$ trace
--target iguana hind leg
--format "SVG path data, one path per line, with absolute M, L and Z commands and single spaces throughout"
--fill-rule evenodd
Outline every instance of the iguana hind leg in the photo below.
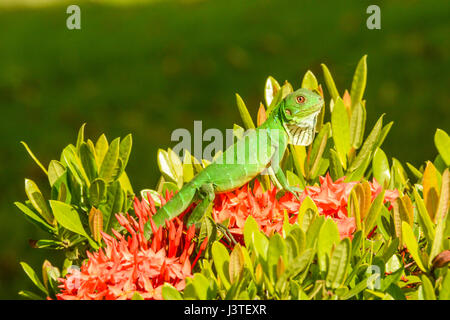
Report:
M 209 183 L 210 184 L 205 184 L 201 186 L 197 189 L 197 195 L 200 199 L 200 201 L 189 216 L 187 223 L 188 227 L 200 221 L 206 211 L 207 211 L 208 207 L 212 205 L 215 198 L 215 192 L 213 184 Z

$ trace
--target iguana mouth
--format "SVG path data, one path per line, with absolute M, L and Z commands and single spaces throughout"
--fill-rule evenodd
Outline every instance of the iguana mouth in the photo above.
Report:
M 315 134 L 315 128 L 318 114 L 320 113 L 320 108 L 318 111 L 312 114 L 298 122 L 294 122 L 288 123 L 283 124 L 289 137 L 289 143 L 296 145 L 301 145 L 306 146 L 311 144 L 314 138 Z

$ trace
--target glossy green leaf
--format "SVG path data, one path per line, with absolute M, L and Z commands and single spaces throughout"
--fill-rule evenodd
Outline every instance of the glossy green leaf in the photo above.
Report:
M 383 186 L 390 181 L 390 171 L 388 159 L 382 149 L 378 148 L 377 148 L 374 154 L 373 160 L 372 161 L 373 175 L 379 184 Z
M 446 165 L 448 168 L 450 165 L 450 138 L 448 134 L 443 130 L 437 128 L 434 138 L 435 145 Z
M 417 209 L 418 217 L 418 221 L 423 230 L 425 236 L 429 244 L 433 243 L 433 241 L 435 237 L 435 230 L 434 225 L 429 215 L 425 206 L 424 202 L 417 191 L 416 188 L 413 188 L 413 192 L 415 204 Z
M 268 108 L 270 106 L 275 96 L 279 91 L 280 90 L 280 86 L 279 84 L 273 77 L 269 76 L 266 81 L 264 93 L 265 93 L 265 97 L 266 105 Z
M 450 223 L 449 205 L 450 197 L 450 172 L 448 168 L 444 172 L 442 176 L 442 183 L 438 207 L 436 215 L 437 224 L 436 226 L 435 237 L 433 241 L 430 253 L 428 266 L 432 265 L 433 260 L 442 250 L 443 245 L 446 238 L 445 232 L 447 224 Z
M 240 279 L 244 269 L 244 256 L 240 245 L 236 244 L 232 251 L 230 255 L 229 266 L 229 277 L 231 284 L 233 284 Z
M 144 189 L 140 191 L 141 197 L 149 206 L 150 204 L 149 199 L 148 197 L 150 196 L 155 204 L 155 206 L 161 207 L 161 199 L 159 194 L 157 191 L 150 189 Z
M 423 300 L 436 300 L 436 297 L 433 285 L 430 280 L 426 275 L 423 275 L 421 276 L 422 284 L 419 288 L 419 297 L 423 297 Z
M 380 136 L 382 125 L 384 115 L 382 115 L 377 122 L 363 144 L 358 154 L 349 167 L 348 170 L 350 172 L 354 171 L 361 166 L 367 161 L 370 161 L 371 157 L 377 146 L 377 143 Z
M 321 130 L 315 139 L 312 145 L 311 151 L 308 163 L 308 172 L 307 174 L 308 178 L 315 178 L 318 174 L 320 161 L 323 160 L 323 156 L 327 143 L 328 138 L 330 133 L 330 124 L 328 123 L 323 126 Z
M 367 75 L 367 64 L 366 60 L 368 55 L 364 55 L 359 61 L 354 74 L 350 92 L 352 103 L 352 109 L 359 103 L 362 101 L 363 96 L 366 85 Z
M 343 168 L 336 151 L 334 149 L 330 149 L 330 161 L 329 165 L 330 169 L 330 175 L 333 180 L 334 181 L 342 177 L 344 174 Z
M 317 252 L 319 268 L 324 273 L 327 269 L 332 249 L 340 240 L 339 231 L 335 222 L 331 219 L 326 219 L 325 223 L 321 227 L 318 237 L 318 241 Z
M 211 250 L 215 268 L 218 275 L 221 283 L 223 284 L 226 289 L 229 289 L 231 285 L 228 273 L 230 260 L 230 256 L 225 246 L 216 240 L 212 245 Z
M 308 70 L 303 77 L 301 87 L 304 88 L 311 90 L 317 90 L 318 86 L 318 82 L 314 74 L 309 70 Z
M 254 123 L 243 100 L 242 99 L 237 93 L 236 95 L 236 99 L 239 112 L 242 120 L 246 129 L 254 129 L 255 127 Z
M 103 134 L 102 134 L 97 141 L 95 146 L 95 150 L 97 163 L 97 167 L 100 167 L 108 150 L 109 146 L 109 144 L 105 135 Z
M 331 74 L 329 70 L 326 66 L 325 64 L 321 64 L 321 66 L 323 70 L 325 81 L 326 84 L 329 92 L 333 100 L 336 101 L 339 96 L 339 94 L 334 81 Z
M 350 136 L 351 146 L 357 150 L 362 144 L 364 135 L 366 118 L 366 109 L 362 103 L 358 103 L 353 106 L 351 115 L 350 124 L 349 131 L 350 129 Z
M 47 232 L 54 232 L 56 231 L 54 227 L 49 224 L 37 214 L 35 212 L 25 205 L 19 202 L 15 202 L 14 204 L 23 212 L 30 221 L 38 226 L 43 230 Z
M 128 163 L 128 161 L 131 153 L 132 145 L 132 136 L 133 135 L 129 134 L 120 142 L 119 149 L 119 157 L 122 161 L 124 168 Z
M 117 163 L 119 159 L 119 149 L 120 139 L 116 137 L 111 143 L 105 155 L 99 170 L 99 177 L 103 179 L 108 183 L 113 181 L 114 179 L 113 177 L 116 172 L 117 175 L 117 168 L 116 170 Z
M 66 169 L 59 161 L 55 160 L 51 160 L 49 164 L 48 171 L 48 177 L 50 185 L 51 186 L 53 186 L 58 179 L 66 172 Z
M 94 154 L 92 153 L 90 149 L 86 143 L 82 143 L 79 148 L 79 152 L 81 163 L 88 178 L 91 181 L 97 178 L 98 173 L 98 169 Z
M 341 286 L 345 280 L 346 275 L 350 259 L 351 247 L 351 243 L 349 238 L 343 238 L 336 247 L 331 256 L 330 262 L 326 279 L 326 285 L 327 287 L 335 289 Z
M 284 261 L 287 261 L 287 256 L 286 245 L 280 234 L 276 233 L 269 239 L 269 243 L 267 255 L 267 263 L 269 270 L 269 275 L 273 282 L 276 278 L 276 274 L 277 264 L 281 256 Z
M 45 294 L 48 295 L 48 292 L 43 284 L 39 278 L 36 273 L 28 264 L 24 262 L 20 262 L 21 265 L 23 269 L 27 275 L 32 281 L 36 286 L 39 289 Z
M 374 200 L 371 205 L 368 213 L 364 220 L 364 228 L 365 236 L 367 237 L 368 235 L 372 230 L 375 226 L 375 223 L 381 211 L 383 204 L 385 192 L 384 188 L 377 196 Z
M 107 196 L 107 189 L 106 182 L 102 179 L 99 178 L 94 180 L 91 184 L 89 188 L 89 200 L 91 205 L 97 207 L 106 200 Z
M 348 115 L 347 110 L 341 98 L 338 98 L 334 105 L 333 111 L 331 115 L 331 121 L 332 135 L 335 145 L 336 150 L 341 163 L 344 169 L 347 167 L 347 155 L 350 149 L 350 131 Z
M 406 245 L 408 249 L 409 252 L 413 258 L 417 265 L 423 272 L 427 272 L 427 270 L 424 265 L 421 254 L 419 251 L 418 243 L 415 237 L 411 227 L 407 222 L 403 221 L 402 222 L 402 235 L 403 241 Z
M 308 229 L 311 223 L 316 217 L 318 214 L 318 209 L 316 205 L 312 199 L 308 196 L 307 195 L 301 204 L 299 211 L 298 218 L 298 223 L 301 228 L 306 232 Z
M 21 143 L 25 148 L 28 153 L 35 162 L 43 171 L 46 175 L 48 174 L 47 170 L 45 168 L 37 158 L 26 143 L 22 141 L 21 142 Z
M 90 238 L 84 229 L 78 213 L 73 207 L 65 203 L 53 200 L 50 200 L 50 205 L 53 211 L 55 217 L 58 223 L 62 225 L 65 228 L 71 231 L 86 237 L 86 238 Z
M 52 226 L 54 222 L 54 218 L 52 213 L 49 208 L 47 203 L 42 194 L 37 186 L 33 181 L 29 179 L 25 179 L 25 190 L 28 197 L 30 201 L 33 206 L 44 219 Z

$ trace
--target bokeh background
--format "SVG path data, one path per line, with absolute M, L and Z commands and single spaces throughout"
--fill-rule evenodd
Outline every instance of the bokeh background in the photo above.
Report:
M 360 1 L 215 0 L 205 1 L 131 1 L 127 0 L 71 1 L 81 7 L 81 30 L 70 31 L 66 27 L 66 2 L 42 0 L 0 0 L 0 299 L 17 299 L 19 289 L 35 289 L 18 264 L 23 260 L 39 271 L 45 256 L 58 260 L 54 252 L 29 248 L 28 240 L 46 236 L 24 219 L 12 202 L 25 200 L 24 179 L 28 177 L 36 181 L 45 194 L 46 178 L 19 143 L 24 139 L 45 165 L 52 159 L 57 159 L 64 146 L 75 141 L 77 132 L 82 123 L 87 122 L 86 135 L 95 140 L 103 132 L 110 138 L 133 133 L 134 146 L 127 170 L 135 190 L 154 187 L 159 177 L 156 162 L 156 152 L 159 147 L 165 148 L 175 145 L 170 140 L 171 132 L 178 127 L 193 130 L 193 120 L 203 120 L 203 128 L 229 128 L 240 120 L 235 103 L 234 93 L 240 93 L 253 115 L 263 97 L 263 87 L 268 74 L 281 81 L 287 80 L 298 87 L 305 72 L 310 69 L 323 81 L 320 63 L 326 63 L 333 74 L 340 92 L 349 87 L 356 64 L 364 54 L 368 54 L 367 109 L 367 124 L 371 128 L 381 113 L 387 113 L 385 119 L 395 123 L 383 147 L 389 156 L 419 166 L 427 159 L 434 159 L 436 152 L 433 141 L 435 129 L 439 127 L 449 132 L 449 73 L 450 2 L 446 0 Z M 381 30 L 367 30 L 366 25 L 366 9 L 372 3 L 381 7 Z

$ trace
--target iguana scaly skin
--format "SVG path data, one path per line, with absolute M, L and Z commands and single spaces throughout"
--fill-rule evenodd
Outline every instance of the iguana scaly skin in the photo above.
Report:
M 272 111 L 265 122 L 257 128 L 249 131 L 239 140 L 229 148 L 213 162 L 199 173 L 178 192 L 175 196 L 156 212 L 152 219 L 157 227 L 180 214 L 189 207 L 192 202 L 200 201 L 189 217 L 187 224 L 190 225 L 200 220 L 207 208 L 214 200 L 216 193 L 227 192 L 242 186 L 269 167 L 275 174 L 277 180 L 284 190 L 291 192 L 298 197 L 294 190 L 288 184 L 285 176 L 279 165 L 283 155 L 289 143 L 296 145 L 309 145 L 313 141 L 317 116 L 323 105 L 323 100 L 321 96 L 307 89 L 299 89 L 285 97 Z

